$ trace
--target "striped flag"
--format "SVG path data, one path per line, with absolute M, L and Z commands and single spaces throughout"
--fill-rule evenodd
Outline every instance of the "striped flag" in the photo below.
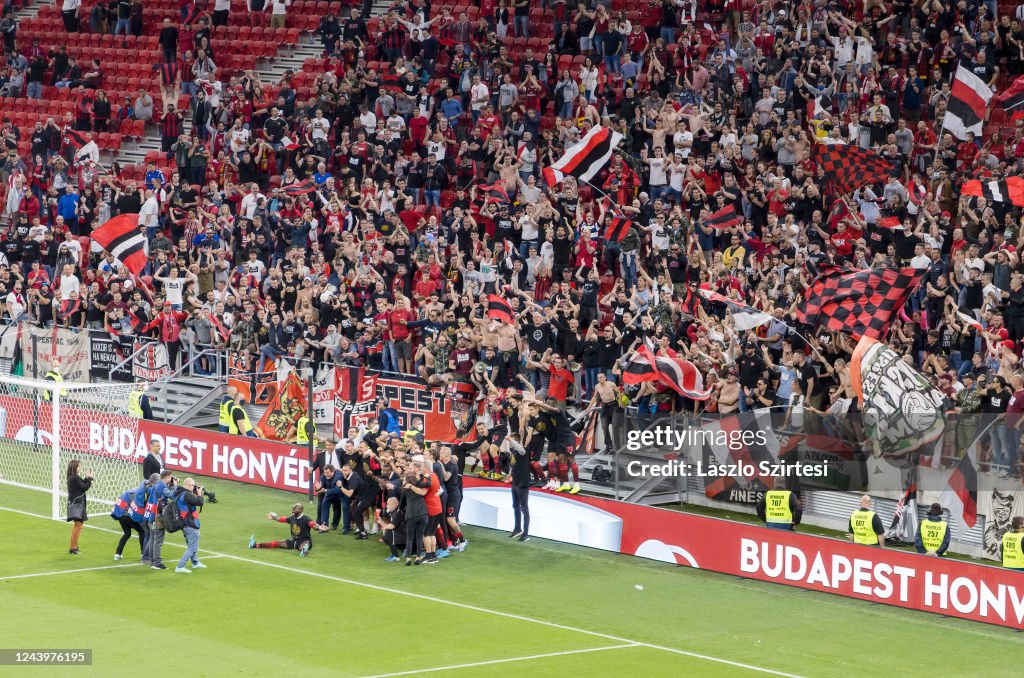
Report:
M 981 323 L 972 316 L 970 316 L 960 311 L 956 311 L 956 318 L 967 327 L 972 328 L 979 332 L 985 331 Z
M 595 452 L 596 435 L 599 411 L 595 409 L 587 414 L 583 428 L 576 436 L 575 453 L 590 455 Z M 610 441 L 606 446 L 610 446 Z
M 315 187 L 312 182 L 307 179 L 302 181 L 289 184 L 283 187 L 284 193 L 289 196 L 298 196 L 308 194 L 315 190 Z
M 951 522 L 958 525 L 962 531 L 974 527 L 977 522 L 978 481 L 977 466 L 977 449 L 979 436 L 967 451 L 951 474 L 946 487 L 940 495 L 939 502 L 950 510 Z
M 961 194 L 976 197 L 983 197 L 991 201 L 1000 202 L 1009 202 L 1017 206 L 1024 206 L 1024 177 L 1012 176 L 1000 181 L 987 181 L 973 180 L 965 182 L 961 188 Z
M 549 186 L 554 187 L 567 176 L 572 176 L 581 181 L 588 182 L 606 165 L 616 147 L 622 141 L 622 135 L 602 126 L 595 126 L 575 145 L 567 149 L 558 161 L 543 170 L 544 177 Z
M 1019 76 L 1011 85 L 1008 89 L 1001 93 L 996 98 L 996 102 L 1007 112 L 1018 112 L 1024 109 L 1024 76 Z
M 943 129 L 950 132 L 959 139 L 966 139 L 966 132 L 973 132 L 976 138 L 981 136 L 989 101 L 993 98 L 993 93 L 986 83 L 961 65 L 957 69 L 943 122 Z
M 715 212 L 707 217 L 704 221 L 705 226 L 721 230 L 729 229 L 742 223 L 742 218 L 736 211 L 734 205 L 730 204 L 722 209 Z
M 626 236 L 633 225 L 631 221 L 622 217 L 614 217 L 605 232 L 604 237 L 607 242 L 621 242 Z
M 134 274 L 139 275 L 148 261 L 145 251 L 146 236 L 144 232 L 139 229 L 139 214 L 121 214 L 109 220 L 91 234 L 92 240 L 105 250 L 111 253 L 119 261 Z
M 914 545 L 918 529 L 917 500 L 917 465 L 910 465 L 908 469 L 901 469 L 904 490 L 895 508 L 890 526 L 885 535 L 887 547 L 890 543 L 894 545 Z
M 65 143 L 77 150 L 83 146 L 86 142 L 86 139 L 84 133 L 73 129 L 70 126 L 65 128 L 64 133 Z
M 646 356 L 639 353 L 640 352 L 634 352 L 622 373 L 623 384 L 634 385 L 646 382 L 658 380 L 658 375 L 653 366 Z
M 699 293 L 707 300 L 723 304 L 727 307 L 732 315 L 735 328 L 742 332 L 767 323 L 772 319 L 772 315 L 734 300 L 710 290 L 700 289 Z
M 512 309 L 508 302 L 498 295 L 492 294 L 488 296 L 488 306 L 486 314 L 488 318 L 495 319 L 507 324 L 512 324 L 513 320 Z
M 481 184 L 480 188 L 485 197 L 484 199 L 486 203 L 492 203 L 507 204 L 511 202 L 509 196 L 502 180 L 498 180 L 491 185 Z
M 707 400 L 711 394 L 711 389 L 704 389 L 703 376 L 694 364 L 684 359 L 666 356 L 655 356 L 649 347 L 645 345 L 636 350 L 623 373 L 623 382 L 627 384 L 636 384 L 644 382 L 659 382 L 685 397 L 695 400 Z
M 382 91 L 402 92 L 402 88 L 400 78 L 397 74 L 391 73 L 381 76 L 379 89 Z

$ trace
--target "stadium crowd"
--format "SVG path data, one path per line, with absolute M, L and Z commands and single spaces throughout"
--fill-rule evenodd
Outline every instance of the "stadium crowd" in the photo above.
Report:
M 220 1 L 210 15 L 184 2 L 181 27 L 167 20 L 160 31 L 162 112 L 146 90 L 124 104 L 83 96 L 75 115 L 36 126 L 28 156 L 18 154 L 19 129 L 3 121 L 4 234 L 0 240 L 0 295 L 8 319 L 153 337 L 167 344 L 174 365 L 204 346 L 228 350 L 256 370 L 283 361 L 332 362 L 418 375 L 439 388 L 453 381 L 472 384 L 485 407 L 478 420 L 482 473 L 504 473 L 501 450 L 520 445 L 531 451 L 533 480 L 578 492 L 566 411 L 600 407 L 605 447 L 614 445 L 614 418 L 621 413 L 623 360 L 644 344 L 693 361 L 712 399 L 696 404 L 648 383 L 626 390 L 642 413 L 676 408 L 726 413 L 767 405 L 849 409 L 853 394 L 846 363 L 852 345 L 843 335 L 798 327 L 793 316 L 807 286 L 827 265 L 904 265 L 928 270 L 925 281 L 894 328 L 889 341 L 966 412 L 1008 413 L 982 470 L 1017 475 L 1024 380 L 1018 364 L 1024 330 L 1020 213 L 1011 203 L 959 195 L 963 180 L 1016 176 L 1024 153 L 1024 126 L 995 108 L 982 136 L 960 140 L 942 128 L 958 63 L 999 90 L 1024 70 L 1024 35 L 1019 16 L 989 1 L 650 2 L 627 12 L 616 2 L 553 2 L 543 9 L 544 40 L 528 0 L 483 1 L 475 14 L 413 0 L 395 3 L 371 36 L 359 8 L 324 15 L 317 33 L 326 55 L 310 97 L 300 97 L 291 73 L 275 84 L 216 66 Z M 100 88 L 103 66 L 74 64 L 58 45 L 23 44 L 7 30 L 0 93 L 34 95 L 33 83 Z M 93 135 L 125 115 L 158 123 L 170 173 L 151 161 L 142 181 L 101 160 Z M 830 190 L 809 151 L 816 141 L 843 142 L 873 150 L 895 168 L 887 180 L 841 196 Z M 550 187 L 543 172 L 598 124 L 624 137 L 606 165 L 586 183 L 570 176 Z M 85 251 L 81 240 L 118 214 L 136 214 L 145 241 L 146 267 L 136 276 L 110 254 Z M 723 302 L 701 299 L 698 287 L 765 312 L 771 319 L 742 330 Z M 707 217 L 732 205 L 740 217 L 723 229 L 707 224 Z M 133 1 L 117 5 L 115 29 L 133 30 Z M 509 303 L 511 323 L 490 317 L 489 294 Z M 104 30 L 67 15 L 66 30 Z M 176 92 L 191 95 L 188 111 L 174 110 Z M 619 217 L 629 221 L 614 239 L 606 236 Z

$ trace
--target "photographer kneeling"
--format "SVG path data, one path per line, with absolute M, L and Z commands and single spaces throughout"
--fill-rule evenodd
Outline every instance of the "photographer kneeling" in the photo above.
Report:
M 175 498 L 180 514 L 184 522 L 182 531 L 185 538 L 187 547 L 175 570 L 178 573 L 192 573 L 185 566 L 190 560 L 194 569 L 203 569 L 207 566 L 199 561 L 198 556 L 200 533 L 200 522 L 199 518 L 200 510 L 204 503 L 203 488 L 197 485 L 192 478 L 186 478 L 181 484 L 182 491 L 178 492 Z

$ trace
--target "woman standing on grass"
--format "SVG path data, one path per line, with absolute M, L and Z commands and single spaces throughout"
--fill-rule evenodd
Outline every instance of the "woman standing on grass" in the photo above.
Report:
M 93 481 L 93 475 L 91 471 L 87 471 L 84 476 L 80 476 L 81 462 L 75 458 L 68 463 L 66 478 L 68 491 L 68 503 L 67 522 L 73 522 L 69 553 L 73 555 L 79 554 L 78 541 L 84 523 L 88 518 L 86 511 L 86 494 L 90 488 Z

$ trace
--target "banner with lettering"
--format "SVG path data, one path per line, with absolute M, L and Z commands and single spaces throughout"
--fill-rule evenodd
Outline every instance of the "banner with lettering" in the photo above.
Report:
M 422 380 L 415 377 L 392 374 L 377 374 L 358 367 L 338 368 L 334 423 L 335 436 L 342 437 L 349 427 L 372 422 L 376 417 L 376 401 L 382 397 L 399 414 L 402 430 L 410 428 L 414 419 L 422 418 L 426 439 L 452 443 L 458 438 L 458 431 L 452 417 L 454 400 L 450 398 L 448 389 L 441 387 L 432 387 Z
M 42 328 L 22 322 L 20 327 L 22 354 L 25 376 L 36 374 L 41 378 L 59 362 L 59 371 L 65 381 L 74 382 L 88 382 L 90 378 L 90 336 L 88 332 L 57 328 Z

